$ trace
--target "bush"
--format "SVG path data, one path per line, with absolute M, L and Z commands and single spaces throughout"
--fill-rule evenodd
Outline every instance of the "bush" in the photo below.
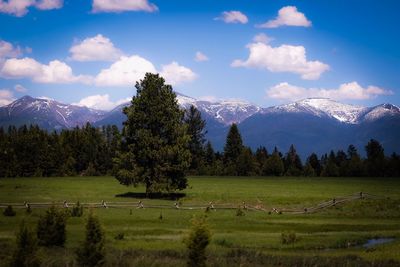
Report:
M 3 211 L 3 215 L 6 216 L 7 216 L 11 217 L 16 215 L 16 213 L 10 204 L 8 207 L 7 205 L 7 208 Z
M 36 254 L 38 249 L 37 244 L 37 239 L 35 235 L 31 230 L 27 228 L 23 220 L 20 226 L 20 229 L 17 235 L 17 247 L 11 259 L 10 266 L 21 267 L 33 267 L 40 266 L 40 261 Z
M 188 251 L 188 257 L 187 266 L 192 267 L 203 267 L 207 265 L 205 265 L 206 259 L 206 248 L 210 242 L 211 238 L 211 234 L 207 224 L 205 217 L 201 217 L 197 218 L 192 218 L 192 226 L 189 235 L 185 241 Z
M 124 240 L 124 233 L 120 232 L 122 233 L 118 233 L 114 238 L 116 240 Z
M 245 214 L 241 208 L 239 207 L 236 211 L 236 216 L 244 216 Z
M 89 267 L 94 266 L 98 266 L 104 264 L 105 258 L 105 248 L 104 246 L 105 242 L 104 233 L 99 221 L 97 217 L 94 216 L 92 212 L 89 215 L 86 226 L 86 235 L 85 240 L 81 248 L 77 250 L 77 255 L 78 263 L 82 266 L 87 266 Z
M 285 232 L 281 234 L 281 238 L 282 244 L 294 244 L 297 240 L 296 233 L 292 231 L 288 232 Z
M 45 215 L 40 217 L 38 222 L 37 231 L 37 236 L 39 240 L 39 245 L 48 246 L 46 247 L 53 246 L 64 246 L 66 239 L 66 225 L 67 215 L 64 210 L 58 209 L 53 206 L 47 210 Z
M 71 212 L 71 216 L 74 217 L 81 217 L 83 214 L 83 207 L 80 203 L 79 200 L 73 208 L 72 208 Z

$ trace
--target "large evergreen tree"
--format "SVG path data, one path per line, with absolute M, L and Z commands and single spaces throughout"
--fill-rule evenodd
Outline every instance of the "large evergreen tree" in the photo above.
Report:
M 226 174 L 231 175 L 237 175 L 237 163 L 238 159 L 241 154 L 244 147 L 243 144 L 241 136 L 238 128 L 236 124 L 234 122 L 231 126 L 226 139 L 226 143 L 224 147 L 224 161 L 226 172 Z
M 191 158 L 190 170 L 195 171 L 199 169 L 203 165 L 203 161 L 205 136 L 206 133 L 205 128 L 205 124 L 206 126 L 205 120 L 202 119 L 200 111 L 194 107 L 192 104 L 189 109 L 185 113 L 185 118 L 184 120 L 187 126 L 187 132 L 190 137 L 189 148 L 192 157 Z
M 292 144 L 289 149 L 288 153 L 286 155 L 284 162 L 285 167 L 285 171 L 286 175 L 291 176 L 298 176 L 302 174 L 302 170 L 303 168 L 300 157 L 299 156 L 293 144 Z
M 367 153 L 367 158 L 365 162 L 366 165 L 367 175 L 377 177 L 384 176 L 385 172 L 385 167 L 386 162 L 384 152 L 384 150 L 382 146 L 377 140 L 371 139 L 368 143 L 365 148 Z
M 183 121 L 184 113 L 180 108 L 177 102 L 175 94 L 170 85 L 166 85 L 164 79 L 157 74 L 146 73 L 145 78 L 136 84 L 137 94 L 133 98 L 130 106 L 124 109 L 127 119 L 124 123 L 124 128 L 123 133 L 125 140 L 126 151 L 122 153 L 117 160 L 117 172 L 116 177 L 122 185 L 133 185 L 144 184 L 146 187 L 146 193 L 179 190 L 186 188 L 187 184 L 187 180 L 185 177 L 185 171 L 189 167 L 191 155 L 188 146 L 191 137 L 187 134 L 186 126 Z

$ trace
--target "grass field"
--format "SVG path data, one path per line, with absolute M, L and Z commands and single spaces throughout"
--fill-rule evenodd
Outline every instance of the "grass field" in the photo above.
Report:
M 210 266 L 316 265 L 321 266 L 366 266 L 370 265 L 383 266 L 397 266 L 400 261 L 400 179 L 366 178 L 295 178 L 273 177 L 264 178 L 236 177 L 190 177 L 189 181 L 190 187 L 183 192 L 187 195 L 179 200 L 183 206 L 206 205 L 211 201 L 216 204 L 226 204 L 239 205 L 244 201 L 248 204 L 261 206 L 268 210 L 275 208 L 301 208 L 314 205 L 325 200 L 362 191 L 386 197 L 382 199 L 371 200 L 366 199 L 336 206 L 317 213 L 299 215 L 246 211 L 244 216 L 236 216 L 236 210 L 217 210 L 206 213 L 213 234 L 212 241 L 208 249 Z M 190 219 L 196 214 L 206 214 L 203 210 L 145 209 L 134 208 L 121 208 L 96 209 L 95 213 L 100 219 L 106 232 L 109 266 L 185 266 L 185 247 L 182 241 L 190 226 Z M 65 200 L 69 202 L 100 202 L 104 200 L 108 202 L 133 202 L 139 200 L 125 197 L 116 197 L 130 192 L 145 192 L 143 187 L 134 188 L 122 186 L 112 177 L 64 177 L 62 178 L 32 178 L 0 179 L 0 203 L 31 202 L 61 202 Z M 45 266 L 75 266 L 74 251 L 83 240 L 85 217 L 77 218 L 68 218 L 66 248 L 41 249 L 41 255 Z M 0 214 L 0 266 L 5 266 L 12 252 L 19 223 L 24 219 L 34 228 L 40 215 L 44 213 L 44 209 L 33 209 L 33 213 L 28 214 L 23 210 L 17 210 L 17 217 L 6 217 Z M 369 239 L 377 237 L 395 237 L 393 242 L 366 249 L 360 246 Z M 285 245 L 281 243 L 281 234 L 288 231 L 295 232 L 299 240 L 293 244 Z M 174 200 L 144 199 L 143 204 L 148 205 L 163 204 L 173 206 Z M 117 240 L 113 237 L 120 233 L 124 234 L 124 240 Z

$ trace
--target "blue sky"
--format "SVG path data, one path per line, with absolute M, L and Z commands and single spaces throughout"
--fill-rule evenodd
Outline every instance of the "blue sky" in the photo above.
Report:
M 400 58 L 399 1 L 328 1 L 312 0 L 308 1 L 222 0 L 181 1 L 141 0 L 0 0 L 0 105 L 4 105 L 17 98 L 27 94 L 36 97 L 47 97 L 68 103 L 75 103 L 101 109 L 109 109 L 135 94 L 134 82 L 147 71 L 160 72 L 177 91 L 193 97 L 212 100 L 227 99 L 242 99 L 265 107 L 309 97 L 328 97 L 347 103 L 370 106 L 386 102 L 400 105 Z

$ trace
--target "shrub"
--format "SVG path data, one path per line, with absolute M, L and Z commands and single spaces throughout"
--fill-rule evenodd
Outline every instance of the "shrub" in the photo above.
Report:
M 21 267 L 33 267 L 40 266 L 40 261 L 37 255 L 38 246 L 37 245 L 37 239 L 35 235 L 31 230 L 27 228 L 24 221 L 22 221 L 19 232 L 17 234 L 17 247 L 11 259 L 10 266 Z
M 185 241 L 188 251 L 188 257 L 187 266 L 192 267 L 204 267 L 206 260 L 206 248 L 210 242 L 211 238 L 211 234 L 207 224 L 205 217 L 201 217 L 197 218 L 192 218 L 192 226 L 189 235 Z
M 285 232 L 281 234 L 281 238 L 282 244 L 294 244 L 297 240 L 296 233 L 292 231 L 288 232 Z
M 239 207 L 236 211 L 236 216 L 244 216 L 245 214 L 241 208 Z
M 7 216 L 11 217 L 16 215 L 16 213 L 10 204 L 8 207 L 7 205 L 7 208 L 3 211 L 3 215 L 6 216 Z
M 116 240 L 124 240 L 124 233 L 120 232 L 122 233 L 118 233 L 114 238 Z
M 67 215 L 64 210 L 58 209 L 53 206 L 47 210 L 45 215 L 40 217 L 38 222 L 37 231 L 37 236 L 39 240 L 39 245 L 48 246 L 64 246 L 66 239 L 66 225 Z
M 98 266 L 104 264 L 105 260 L 105 249 L 104 245 L 105 243 L 104 232 L 97 217 L 94 216 L 92 212 L 90 212 L 86 225 L 86 235 L 84 243 L 83 242 L 82 247 L 77 250 L 77 255 L 78 263 L 82 266 L 87 266 L 89 267 L 94 266 Z
M 78 200 L 76 204 L 72 209 L 71 212 L 71 216 L 74 217 L 81 217 L 83 214 L 83 207 Z

